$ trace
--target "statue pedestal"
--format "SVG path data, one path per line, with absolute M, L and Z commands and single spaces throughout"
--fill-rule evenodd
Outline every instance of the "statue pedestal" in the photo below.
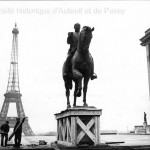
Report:
M 94 107 L 86 107 L 78 106 L 76 107 L 64 110 L 59 113 L 55 114 L 55 116 L 57 120 L 57 143 L 60 144 L 67 146 L 74 146 L 86 144 L 89 145 L 95 145 L 95 146 L 100 144 L 100 116 L 102 115 L 102 111 L 101 109 L 97 109 Z
M 144 122 L 143 124 L 143 128 L 146 129 L 147 123 L 148 122 Z

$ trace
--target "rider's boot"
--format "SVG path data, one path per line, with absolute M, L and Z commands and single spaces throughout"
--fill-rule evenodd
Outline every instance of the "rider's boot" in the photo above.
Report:
M 94 61 L 92 57 L 93 64 L 92 62 L 92 69 L 91 76 L 91 80 L 97 79 L 97 76 L 94 72 Z
M 97 75 L 93 72 L 93 74 L 91 76 L 91 80 L 97 79 Z

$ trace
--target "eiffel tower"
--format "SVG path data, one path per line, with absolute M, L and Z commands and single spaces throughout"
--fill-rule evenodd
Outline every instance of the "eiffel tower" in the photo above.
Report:
M 24 123 L 23 124 L 22 130 L 25 136 L 30 136 L 34 135 L 34 134 L 28 122 L 28 118 L 25 115 L 25 114 L 22 103 L 21 98 L 22 94 L 20 92 L 19 82 L 18 65 L 18 37 L 19 31 L 17 27 L 17 25 L 15 22 L 15 26 L 12 31 L 13 37 L 12 45 L 11 58 L 10 66 L 9 77 L 8 81 L 7 90 L 5 94 L 4 95 L 5 98 L 4 101 L 0 114 L 0 125 L 6 121 L 7 119 L 9 122 L 10 128 L 14 128 L 14 126 L 16 122 L 16 118 L 18 117 L 22 119 L 23 118 L 25 117 L 26 118 Z M 11 103 L 15 103 L 16 105 L 17 113 L 17 117 L 11 117 L 7 117 L 8 110 L 9 108 L 9 104 Z

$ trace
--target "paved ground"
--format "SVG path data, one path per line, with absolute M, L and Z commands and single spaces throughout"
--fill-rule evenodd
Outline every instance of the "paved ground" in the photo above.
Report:
M 123 134 L 119 134 L 121 135 L 101 135 L 101 141 L 102 143 L 111 142 L 125 142 L 123 143 L 114 144 L 112 145 L 126 146 L 130 146 L 145 145 L 150 145 L 150 135 L 131 135 L 125 134 L 127 135 Z
M 107 145 L 115 147 L 115 146 L 119 147 L 118 150 L 123 149 L 118 146 L 125 147 L 123 146 L 129 147 L 131 146 L 135 148 L 133 149 L 150 149 L 150 135 L 101 135 L 101 143 L 103 144 L 107 144 Z M 52 136 L 23 136 L 22 139 L 22 145 L 20 149 L 42 149 L 40 150 L 45 149 L 54 150 L 51 146 L 51 142 L 54 142 L 56 139 L 56 137 Z M 13 148 L 14 140 L 13 138 L 12 140 L 8 142 L 9 146 L 7 147 L 0 147 L 0 150 L 3 149 L 15 149 L 17 148 Z M 43 140 L 48 143 L 45 145 L 39 145 L 39 140 Z M 142 148 L 140 147 L 141 145 L 142 147 Z M 90 149 L 93 150 L 93 149 L 94 148 Z M 103 147 L 102 149 L 104 149 Z

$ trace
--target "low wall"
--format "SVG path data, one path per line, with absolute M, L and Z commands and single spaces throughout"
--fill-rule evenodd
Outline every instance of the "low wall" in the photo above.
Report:
M 146 133 L 149 134 L 150 134 L 150 125 L 147 125 L 146 128 Z
M 135 126 L 135 133 L 138 134 L 150 134 L 150 125 L 146 125 L 145 127 L 143 126 Z

